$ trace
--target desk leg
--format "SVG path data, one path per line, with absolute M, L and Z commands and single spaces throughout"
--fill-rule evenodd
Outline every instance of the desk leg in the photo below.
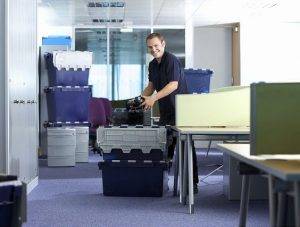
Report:
M 250 175 L 243 175 L 242 182 L 242 189 L 241 194 L 240 209 L 239 226 L 240 227 L 245 227 L 246 225 L 247 216 L 248 210 L 249 199 L 250 185 Z
M 180 137 L 180 133 L 177 133 L 177 137 L 176 150 L 175 160 L 174 167 L 174 179 L 173 192 L 173 196 L 177 196 L 178 192 L 178 181 L 179 161 L 180 163 L 179 154 L 179 147 L 181 146 Z
M 277 226 L 284 226 L 284 220 L 286 205 L 286 192 L 284 191 L 278 193 L 278 203 L 277 220 Z
M 194 199 L 193 182 L 193 163 L 192 146 L 192 135 L 187 135 L 187 141 L 188 147 L 187 145 L 188 161 L 188 180 L 189 190 L 188 188 L 189 196 L 189 212 L 190 214 L 194 213 Z
M 179 136 L 179 153 L 178 151 L 179 155 L 179 183 L 180 199 L 180 203 L 183 203 L 183 181 L 184 183 L 183 178 L 183 156 L 184 144 L 183 140 L 182 142 Z M 180 137 L 180 134 L 179 135 Z
M 295 212 L 295 225 L 296 227 L 300 227 L 300 182 L 298 181 L 299 182 L 294 182 L 294 196 Z
M 275 184 L 275 180 L 273 176 L 272 175 L 268 175 L 268 184 L 269 202 L 269 211 L 270 227 L 275 227 L 276 219 L 276 195 L 274 190 Z
M 182 142 L 184 143 L 183 158 L 183 166 L 182 183 L 182 201 L 184 205 L 186 204 L 187 190 L 187 174 L 188 170 L 187 172 L 188 162 L 188 151 L 187 147 L 188 145 L 187 141 Z

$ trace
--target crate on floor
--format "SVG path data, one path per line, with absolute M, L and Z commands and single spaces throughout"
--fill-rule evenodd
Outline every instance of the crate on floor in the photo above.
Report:
M 151 149 L 149 153 L 143 153 L 141 149 L 132 149 L 128 152 L 124 153 L 122 149 L 112 149 L 111 152 L 107 153 L 103 153 L 103 159 L 106 160 L 143 160 L 160 161 L 165 159 L 165 153 L 160 149 Z
M 167 171 L 168 167 L 165 161 L 156 162 L 148 161 L 142 161 L 140 162 L 131 160 L 125 161 L 115 160 L 113 161 L 102 161 L 98 163 L 99 168 L 102 172 L 103 194 L 106 196 L 119 196 L 142 197 L 161 197 L 168 189 L 168 176 Z
M 48 87 L 44 89 L 47 99 L 48 121 L 53 122 L 84 122 L 88 121 L 88 106 L 91 95 L 92 90 L 90 86 L 85 86 L 81 87 L 77 86 L 73 87 L 69 86 L 61 87 L 63 86 L 56 86 L 54 87 Z
M 75 160 L 76 138 L 76 130 L 73 128 L 55 127 L 57 128 L 47 128 L 47 156 L 48 166 L 75 166 Z
M 87 127 L 74 127 L 76 131 L 76 144 L 75 157 L 75 161 L 78 162 L 88 162 L 88 156 L 89 134 L 89 128 Z
M 114 127 L 99 127 L 97 130 L 97 143 L 99 147 L 103 150 L 103 154 L 104 158 L 109 157 L 109 159 L 124 159 L 123 155 L 137 154 L 146 155 L 142 159 L 146 159 L 146 156 L 151 157 L 151 152 L 154 153 L 157 149 L 164 155 L 166 148 L 166 127 L 160 127 L 138 126 L 135 127 L 131 126 L 126 127 L 120 126 L 121 127 L 116 126 Z M 115 152 L 116 156 L 117 157 L 111 158 L 112 151 L 121 150 L 121 152 Z M 135 151 L 141 151 L 139 152 L 133 152 Z

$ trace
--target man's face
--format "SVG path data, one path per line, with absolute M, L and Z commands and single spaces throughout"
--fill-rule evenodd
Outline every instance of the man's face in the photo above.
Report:
M 161 58 L 163 55 L 165 47 L 165 41 L 161 42 L 159 38 L 155 37 L 151 39 L 148 39 L 147 42 L 147 46 L 149 51 L 153 57 L 157 59 L 161 59 Z

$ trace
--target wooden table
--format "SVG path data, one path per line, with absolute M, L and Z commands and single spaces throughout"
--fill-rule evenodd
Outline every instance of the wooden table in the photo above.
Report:
M 278 207 L 276 207 L 275 179 L 279 179 L 285 182 L 292 184 L 292 195 L 294 196 L 295 216 L 295 223 L 297 227 L 300 227 L 300 155 L 262 155 L 256 156 L 250 155 L 250 144 L 224 144 L 218 146 L 222 151 L 242 162 L 255 168 L 268 175 L 269 199 L 270 226 L 275 226 L 277 221 L 277 225 L 281 225 L 284 208 L 282 201 L 284 195 L 279 195 Z M 250 184 L 249 179 L 249 175 L 243 175 L 242 190 L 242 195 L 240 209 L 240 226 L 245 226 L 248 208 L 249 196 L 249 190 Z
M 178 168 L 174 168 L 179 170 L 179 180 L 180 202 L 186 204 L 187 194 L 188 196 L 189 212 L 190 214 L 194 212 L 194 204 L 193 181 L 193 171 L 192 148 L 192 141 L 197 140 L 230 140 L 249 139 L 249 127 L 182 127 L 172 126 L 172 129 L 176 132 L 178 140 L 176 152 L 178 151 L 176 157 L 178 157 Z M 177 173 L 174 173 L 174 192 L 178 191 L 177 190 Z M 186 150 L 186 153 L 181 151 Z M 177 163 L 177 161 L 174 162 Z

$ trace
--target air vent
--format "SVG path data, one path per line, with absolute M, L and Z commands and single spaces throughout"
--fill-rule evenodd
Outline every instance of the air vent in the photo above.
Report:
M 125 2 L 120 1 L 110 2 L 96 2 L 92 1 L 94 2 L 89 2 L 87 6 L 87 7 L 92 8 L 105 8 L 109 7 L 114 8 L 124 8 L 125 6 Z
M 123 21 L 123 19 L 93 19 L 91 20 L 95 23 L 122 23 Z

